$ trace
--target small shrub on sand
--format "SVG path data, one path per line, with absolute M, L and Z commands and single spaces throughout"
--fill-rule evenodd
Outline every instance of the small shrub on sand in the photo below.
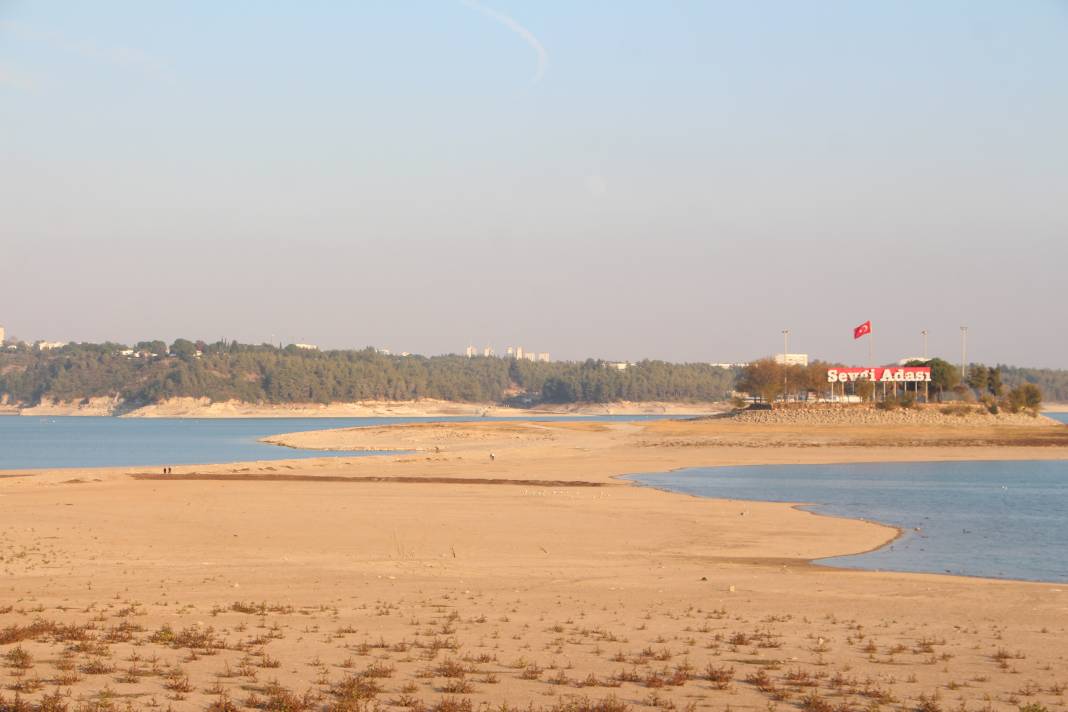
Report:
M 374 662 L 365 669 L 363 674 L 367 677 L 376 678 L 391 678 L 395 671 L 395 666 L 381 662 Z
M 444 684 L 439 688 L 441 692 L 451 694 L 470 694 L 474 692 L 474 687 L 466 678 L 451 678 L 446 680 Z
M 318 698 L 311 690 L 299 695 L 277 683 L 269 683 L 264 691 L 266 696 L 263 700 L 250 696 L 245 705 L 273 712 L 311 712 L 318 709 Z
M 44 695 L 38 704 L 37 712 L 68 712 L 69 706 L 61 691 L 57 690 L 52 693 Z
M 0 712 L 34 712 L 34 706 L 25 700 L 16 692 L 14 698 L 9 700 L 0 692 Z
M 523 680 L 539 680 L 543 672 L 543 669 L 533 662 L 525 666 L 520 676 Z
M 33 656 L 20 645 L 19 645 L 5 653 L 4 658 L 8 665 L 17 670 L 27 670 L 33 667 Z
M 816 692 L 813 692 L 801 699 L 800 708 L 805 712 L 834 712 L 834 706 L 828 701 Z
M 1019 708 L 1020 712 L 1049 712 L 1049 710 L 1043 705 L 1036 703 L 1032 703 L 1020 706 Z
M 81 666 L 81 672 L 88 675 L 96 675 L 109 674 L 115 671 L 115 665 L 102 658 L 92 658 Z
M 438 676 L 448 678 L 462 678 L 466 673 L 466 668 L 463 663 L 451 658 L 445 658 L 434 668 L 434 673 Z
M 627 712 L 629 706 L 611 693 L 602 699 L 594 700 L 584 696 L 569 696 L 548 708 L 548 712 Z
M 917 701 L 916 712 L 942 712 L 942 708 L 935 696 L 928 696 L 921 694 Z
M 350 703 L 372 700 L 381 692 L 381 687 L 375 679 L 362 675 L 351 675 L 332 686 L 330 693 L 340 701 Z
M 206 708 L 207 712 L 239 712 L 243 709 L 242 706 L 234 702 L 224 693 L 217 699 L 210 703 Z
M 727 688 L 733 679 L 734 675 L 734 668 L 725 666 L 716 666 L 710 663 L 705 667 L 704 675 L 705 679 L 712 683 L 715 688 L 722 690 Z
M 431 712 L 473 712 L 473 707 L 471 700 L 466 698 L 444 697 L 429 708 Z
M 0 645 L 6 645 L 20 642 L 26 640 L 35 640 L 43 636 L 54 632 L 56 627 L 54 623 L 38 619 L 26 626 L 14 625 L 9 626 L 0 630 Z

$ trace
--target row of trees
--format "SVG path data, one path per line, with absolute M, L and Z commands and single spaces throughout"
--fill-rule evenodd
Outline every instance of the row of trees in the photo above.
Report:
M 1029 369 L 1014 369 L 1002 366 L 990 367 L 980 364 L 971 364 L 963 380 L 960 368 L 940 358 L 926 361 L 911 361 L 908 366 L 927 366 L 931 368 L 931 382 L 920 389 L 917 384 L 898 384 L 904 397 L 924 396 L 939 401 L 950 399 L 982 402 L 992 413 L 1004 409 L 1014 412 L 1039 409 L 1044 392 L 1037 384 L 1036 371 Z M 783 399 L 792 400 L 828 399 L 831 395 L 831 385 L 826 379 L 828 368 L 841 368 L 840 364 L 815 361 L 806 366 L 781 364 L 771 357 L 749 363 L 739 375 L 736 389 L 767 402 Z M 876 385 L 868 380 L 850 383 L 851 393 L 865 400 L 873 400 L 877 392 Z M 1059 373 L 1068 377 L 1068 372 L 1051 372 L 1047 378 Z
M 130 358 L 124 344 L 73 344 L 46 352 L 27 348 L 0 352 L 0 400 L 33 405 L 43 400 L 76 401 L 99 396 L 118 397 L 135 406 L 183 396 L 262 403 L 341 402 L 430 398 L 466 402 L 544 401 L 554 403 L 630 401 L 711 401 L 726 399 L 736 389 L 770 402 L 780 399 L 822 399 L 831 396 L 825 373 L 839 364 L 816 361 L 807 366 L 784 366 L 769 358 L 755 361 L 739 372 L 701 363 L 677 364 L 648 360 L 620 370 L 602 361 L 537 363 L 500 358 L 389 356 L 373 350 L 322 351 L 222 341 L 210 343 L 180 339 L 169 345 L 161 341 L 140 342 L 133 349 L 142 357 Z M 1068 371 L 1042 370 L 972 364 L 963 383 L 959 367 L 937 358 L 925 363 L 932 368 L 932 381 L 927 389 L 932 400 L 965 399 L 1013 409 L 1026 407 L 1043 393 L 1058 401 L 1068 401 Z M 873 384 L 859 382 L 849 386 L 857 396 L 872 397 Z
M 0 400 L 33 405 L 44 400 L 77 401 L 99 396 L 118 397 L 133 405 L 156 403 L 174 397 L 205 397 L 215 401 L 235 400 L 264 403 L 347 402 L 366 400 L 410 400 L 428 398 L 465 402 L 504 402 L 514 399 L 560 403 L 583 402 L 721 400 L 728 396 L 736 378 L 732 372 L 706 364 L 676 364 L 647 360 L 620 371 L 601 361 L 539 363 L 500 358 L 389 356 L 370 349 L 327 352 L 222 341 L 210 344 L 179 339 L 169 346 L 160 342 L 142 342 L 134 348 L 145 357 L 122 355 L 127 347 L 117 344 L 75 344 L 49 351 L 21 350 L 0 355 Z

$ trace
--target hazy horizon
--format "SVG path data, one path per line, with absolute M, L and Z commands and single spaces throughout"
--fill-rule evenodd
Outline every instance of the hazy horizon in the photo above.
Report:
M 782 351 L 782 329 L 791 329 L 790 350 L 830 360 L 866 363 L 868 344 L 852 339 L 853 326 L 872 319 L 879 363 L 923 353 L 922 329 L 930 331 L 929 352 L 956 362 L 965 324 L 969 361 L 1068 368 L 1068 333 L 1059 327 L 1068 251 L 1068 108 L 1068 2 L 726 3 L 701 2 L 592 4 L 451 1 L 339 5 L 169 2 L 32 3 L 0 0 L 0 326 L 25 340 L 120 341 L 185 338 L 314 343 L 324 348 L 380 347 L 427 354 L 516 345 L 563 359 L 742 361 Z

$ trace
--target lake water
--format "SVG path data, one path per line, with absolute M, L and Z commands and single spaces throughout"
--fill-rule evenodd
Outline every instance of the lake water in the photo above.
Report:
M 699 468 L 634 476 L 641 484 L 707 497 L 804 503 L 816 512 L 885 522 L 905 530 L 901 538 L 876 552 L 821 561 L 839 567 L 943 573 L 1068 583 L 1068 462 L 1009 461 Z M 532 418 L 302 418 L 240 419 L 124 419 L 105 417 L 0 417 L 0 470 L 65 467 L 154 466 L 333 456 L 356 457 L 370 453 L 299 450 L 258 443 L 260 437 L 287 432 L 414 422 L 528 420 Z M 555 416 L 536 420 L 645 420 L 664 416 Z M 1068 423 L 1068 413 L 1053 416 Z
M 518 420 L 639 420 L 661 418 L 665 416 L 558 416 L 511 418 L 448 417 L 444 418 L 244 418 L 222 419 L 132 419 L 81 416 L 53 417 L 0 416 L 0 470 L 28 468 L 155 466 L 304 458 L 330 456 L 364 456 L 376 453 L 299 450 L 257 442 L 260 437 L 289 432 L 415 422 Z
M 904 531 L 900 538 L 875 552 L 825 559 L 821 563 L 839 567 L 952 574 L 1068 583 L 1068 461 L 977 462 L 895 463 L 833 465 L 792 465 L 701 468 L 634 476 L 642 484 L 682 493 L 716 498 L 804 503 L 806 507 L 819 513 L 865 519 L 897 526 Z M 1058 413 L 1057 419 L 1068 422 L 1068 415 Z

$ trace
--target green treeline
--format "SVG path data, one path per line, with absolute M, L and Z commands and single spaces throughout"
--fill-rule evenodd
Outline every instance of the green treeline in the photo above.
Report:
M 537 363 L 503 358 L 448 356 L 389 356 L 373 350 L 324 351 L 222 342 L 210 344 L 180 340 L 169 346 L 161 342 L 142 342 L 134 348 L 141 356 L 124 355 L 121 344 L 72 344 L 55 350 L 39 351 L 26 347 L 0 353 L 0 401 L 32 405 L 44 400 L 79 401 L 94 397 L 119 397 L 131 405 L 147 405 L 175 397 L 205 397 L 215 401 L 237 400 L 254 403 L 347 402 L 367 400 L 411 400 L 427 398 L 461 402 L 532 402 L 691 401 L 723 400 L 734 385 L 735 373 L 712 365 L 644 361 L 620 370 L 603 361 Z
M 1045 401 L 1063 403 L 1068 401 L 1068 371 L 1057 369 L 1046 369 L 1024 368 L 1002 365 L 996 367 L 1004 384 L 1013 387 L 1025 384 L 1032 384 L 1039 387 Z
M 468 358 L 454 355 L 430 357 L 385 355 L 373 349 L 328 351 L 223 342 L 208 344 L 180 339 L 169 345 L 161 341 L 139 342 L 133 349 L 140 357 L 122 353 L 128 348 L 120 344 L 71 344 L 61 348 L 41 351 L 24 345 L 0 352 L 0 402 L 34 405 L 44 400 L 75 402 L 95 397 L 117 397 L 134 406 L 156 403 L 175 397 L 205 397 L 213 401 L 236 400 L 253 403 L 320 403 L 377 400 L 405 401 L 427 398 L 458 402 L 557 403 L 632 401 L 711 401 L 727 399 L 735 388 L 774 401 L 786 387 L 793 394 L 827 392 L 826 368 L 835 364 L 816 362 L 807 367 L 783 367 L 765 358 L 740 371 L 700 363 L 678 364 L 647 360 L 622 369 L 603 361 L 537 363 L 503 358 Z M 967 384 L 962 384 L 958 367 L 935 358 L 931 396 L 938 399 L 965 396 L 965 386 L 977 398 L 1032 383 L 1047 401 L 1068 402 L 1068 371 L 971 364 Z

